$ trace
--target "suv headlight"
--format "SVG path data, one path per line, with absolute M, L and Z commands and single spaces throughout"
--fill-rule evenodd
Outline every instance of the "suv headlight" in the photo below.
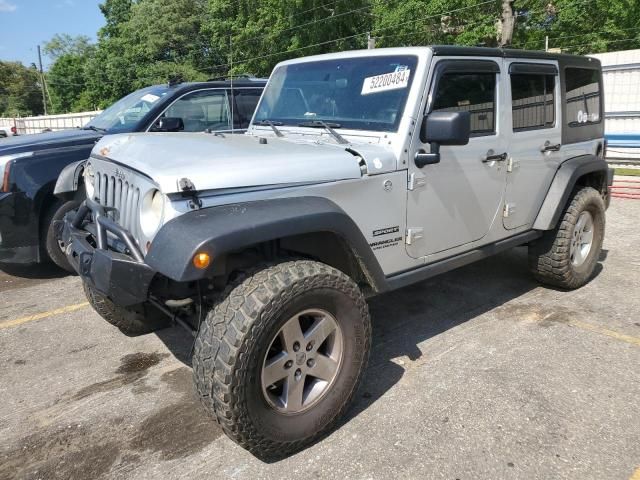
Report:
M 150 239 L 156 234 L 160 227 L 163 219 L 165 206 L 165 197 L 158 189 L 152 189 L 144 197 L 140 209 L 140 226 L 144 235 L 149 239 Z

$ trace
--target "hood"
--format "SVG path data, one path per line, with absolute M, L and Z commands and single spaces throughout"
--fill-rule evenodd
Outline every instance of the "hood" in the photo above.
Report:
M 79 145 L 91 145 L 97 141 L 102 135 L 91 130 L 73 129 L 56 132 L 52 132 L 12 137 L 0 141 L 0 156 L 49 149 L 69 147 Z
M 143 173 L 154 180 L 165 194 L 179 192 L 179 180 L 187 177 L 198 191 L 217 189 L 310 183 L 360 178 L 362 174 L 360 153 L 357 145 L 342 145 L 273 137 L 261 137 L 250 135 L 235 135 L 146 133 L 115 135 L 103 138 L 93 150 L 93 155 L 104 157 Z M 366 145 L 367 154 L 375 157 L 376 165 L 389 165 L 393 155 L 382 147 Z M 383 173 L 380 169 L 374 173 Z

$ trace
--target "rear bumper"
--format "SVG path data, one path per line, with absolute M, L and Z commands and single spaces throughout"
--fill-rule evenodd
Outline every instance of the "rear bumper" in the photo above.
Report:
M 56 225 L 57 233 L 67 246 L 66 255 L 69 261 L 81 278 L 96 290 L 121 306 L 129 306 L 142 303 L 148 300 L 149 287 L 156 272 L 144 262 L 143 256 L 130 233 L 109 219 L 104 207 L 88 199 L 77 212 L 71 212 L 65 216 L 64 220 Z M 87 219 L 91 216 L 95 223 L 87 224 Z

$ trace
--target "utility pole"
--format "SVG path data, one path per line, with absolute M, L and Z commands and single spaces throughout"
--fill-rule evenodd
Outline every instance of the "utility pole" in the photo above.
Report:
M 370 49 L 375 49 L 376 40 L 375 37 L 371 37 L 370 32 L 367 32 L 367 48 Z
M 38 54 L 41 85 L 43 102 L 44 112 L 45 115 L 48 115 L 47 102 L 45 90 L 45 81 L 43 69 L 41 53 L 41 49 L 40 45 L 37 46 Z
M 549 52 L 549 35 L 545 36 L 545 52 Z

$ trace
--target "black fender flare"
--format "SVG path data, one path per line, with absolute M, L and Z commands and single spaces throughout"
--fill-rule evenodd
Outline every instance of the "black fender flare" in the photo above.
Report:
M 197 270 L 193 264 L 195 253 L 208 253 L 214 261 L 217 257 L 268 241 L 303 234 L 321 232 L 331 232 L 342 238 L 356 256 L 376 291 L 385 291 L 386 283 L 384 274 L 373 252 L 361 231 L 352 219 L 335 203 L 323 197 L 293 197 L 254 201 L 200 209 L 182 215 L 166 223 L 157 234 L 145 259 L 146 263 L 157 272 L 176 281 L 185 282 L 198 280 L 207 276 L 206 270 Z
M 579 178 L 587 174 L 598 172 L 602 172 L 605 180 L 609 185 L 609 169 L 605 160 L 594 155 L 582 155 L 570 159 L 562 163 L 559 167 L 552 182 L 534 223 L 533 229 L 538 230 L 551 230 L 555 228 L 566 206 L 572 192 Z
M 54 190 L 54 195 L 64 199 L 73 199 L 78 188 L 80 177 L 84 169 L 85 164 L 87 160 L 82 160 L 71 163 L 63 168 L 63 169 L 59 175 Z

